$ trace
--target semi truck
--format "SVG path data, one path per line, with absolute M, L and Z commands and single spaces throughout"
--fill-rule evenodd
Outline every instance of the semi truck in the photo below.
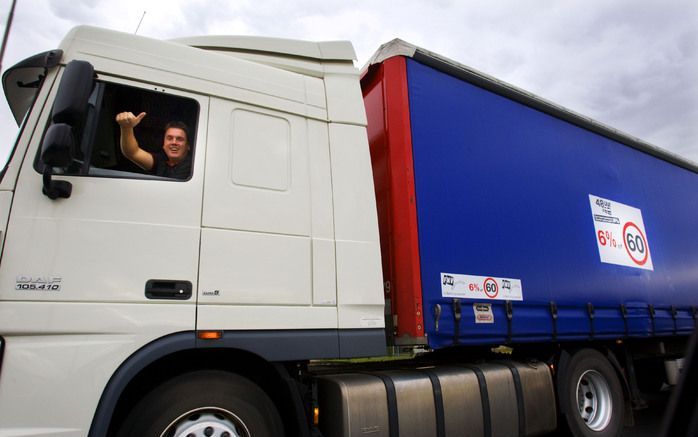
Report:
M 530 436 L 567 428 L 575 436 L 616 436 L 633 423 L 633 412 L 643 407 L 643 392 L 673 384 L 698 313 L 698 167 L 689 161 L 442 56 L 397 39 L 381 46 L 361 72 L 354 66 L 355 54 L 349 42 L 309 42 L 257 37 L 203 36 L 164 41 L 81 25 L 70 32 L 55 50 L 35 55 L 6 70 L 2 79 L 7 102 L 20 129 L 0 182 L 0 436 L 390 436 Z M 134 131 L 143 150 L 156 155 L 163 149 L 163 127 L 172 119 L 185 124 L 192 172 L 183 180 L 149 174 L 122 156 L 117 113 L 146 113 Z

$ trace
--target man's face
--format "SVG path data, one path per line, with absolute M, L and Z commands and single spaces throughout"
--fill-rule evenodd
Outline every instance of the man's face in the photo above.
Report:
M 169 161 L 174 162 L 178 162 L 185 158 L 189 150 L 189 147 L 185 131 L 178 128 L 170 128 L 165 131 L 163 145 L 163 149 Z

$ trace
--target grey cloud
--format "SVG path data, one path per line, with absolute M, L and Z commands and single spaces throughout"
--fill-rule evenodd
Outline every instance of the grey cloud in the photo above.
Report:
M 94 9 L 99 4 L 101 0 L 73 0 L 69 1 L 53 0 L 48 3 L 49 9 L 56 17 L 73 22 L 80 23 L 89 21 L 93 14 Z
M 697 7 L 684 1 L 685 10 L 678 7 L 668 8 L 665 2 L 620 1 L 602 5 L 592 1 L 593 7 L 577 2 L 554 5 L 551 9 L 532 12 L 512 22 L 496 20 L 497 32 L 484 31 L 481 38 L 490 40 L 493 53 L 479 52 L 474 57 L 484 65 L 476 67 L 586 115 L 661 146 L 686 154 L 686 143 L 691 137 L 694 144 L 698 141 L 697 123 L 698 88 L 692 78 L 696 76 Z M 698 161 L 698 150 L 686 155 Z M 469 44 L 469 49 L 478 51 L 478 45 Z M 479 29 L 487 29 L 482 22 Z

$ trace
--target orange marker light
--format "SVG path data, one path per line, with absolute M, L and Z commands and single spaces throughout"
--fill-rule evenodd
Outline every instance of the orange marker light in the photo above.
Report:
M 314 407 L 313 416 L 313 424 L 317 426 L 319 423 L 319 407 Z
M 222 338 L 222 331 L 198 331 L 196 336 L 200 339 L 205 340 L 217 340 Z

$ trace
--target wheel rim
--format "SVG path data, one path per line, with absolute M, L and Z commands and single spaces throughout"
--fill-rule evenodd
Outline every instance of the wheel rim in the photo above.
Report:
M 601 431 L 607 427 L 611 419 L 613 410 L 611 390 L 609 385 L 605 378 L 598 372 L 594 370 L 586 370 L 580 377 L 577 383 L 577 401 L 579 413 L 588 428 L 594 431 Z
M 226 410 L 214 407 L 207 407 L 190 411 L 182 415 L 173 421 L 160 436 L 163 437 L 250 437 L 250 432 L 240 418 L 231 412 Z

